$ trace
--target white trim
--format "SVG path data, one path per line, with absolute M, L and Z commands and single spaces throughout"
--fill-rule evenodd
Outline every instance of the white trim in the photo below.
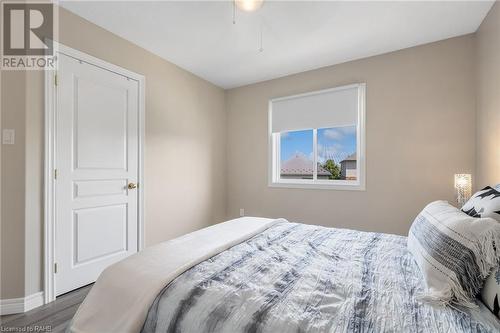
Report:
M 7 299 L 0 300 L 0 315 L 6 315 L 19 313 L 23 313 L 31 310 L 44 304 L 44 297 L 43 292 L 38 292 L 34 294 L 30 295 L 23 298 Z
M 285 188 L 314 189 L 343 190 L 349 190 L 366 191 L 366 87 L 366 83 L 359 83 L 344 86 L 326 89 L 289 96 L 276 98 L 269 100 L 268 121 L 268 187 Z M 313 129 L 313 150 L 314 154 L 313 168 L 315 169 L 313 173 L 313 180 L 308 180 L 280 179 L 279 175 L 280 161 L 279 146 L 279 133 L 273 133 L 272 128 L 272 108 L 273 102 L 309 96 L 324 93 L 348 89 L 358 88 L 358 99 L 357 146 L 357 154 L 358 166 L 357 170 L 358 174 L 357 181 L 333 180 L 326 181 L 316 179 L 317 175 L 317 129 Z
M 318 155 L 317 142 L 317 129 L 313 129 L 313 182 L 316 183 L 317 183 L 318 179 L 317 178 L 318 167 L 317 162 L 318 164 L 318 158 L 317 153 Z M 281 169 L 276 169 L 279 170 Z
M 357 141 L 357 156 L 359 164 L 358 170 L 359 188 L 357 189 L 365 191 L 366 187 L 366 83 L 360 83 L 359 86 L 359 93 L 358 97 L 359 99 L 358 118 Z
M 23 313 L 24 311 L 24 298 L 16 298 L 14 299 L 6 299 L 0 300 L 0 315 L 6 315 L 10 314 Z
M 45 71 L 45 138 L 44 143 L 45 147 L 44 158 L 44 299 L 45 303 L 49 303 L 55 299 L 54 281 L 53 272 L 55 252 L 55 228 L 53 220 L 55 209 L 53 194 L 56 192 L 54 188 L 55 184 L 53 179 L 55 144 L 55 117 L 56 91 L 54 81 L 55 71 Z
M 55 300 L 55 281 L 54 277 L 55 249 L 55 228 L 54 224 L 55 208 L 54 196 L 55 192 L 54 170 L 55 166 L 55 112 L 57 97 L 57 89 L 55 89 L 54 75 L 54 71 L 45 71 L 45 132 L 44 195 L 44 269 L 44 296 L 45 304 Z M 144 190 L 145 186 L 144 171 L 145 113 L 145 77 L 141 75 L 66 46 L 60 43 L 54 42 L 54 47 L 58 52 L 81 61 L 107 70 L 137 81 L 139 85 L 139 122 L 138 126 L 139 144 L 138 186 L 138 251 L 143 250 L 145 243 L 144 210 Z
M 268 186 L 272 185 L 274 179 L 276 178 L 275 173 L 276 168 L 274 168 L 276 161 L 280 161 L 278 157 L 277 160 L 273 154 L 276 150 L 277 143 L 273 136 L 275 136 L 272 131 L 272 99 L 268 103 L 268 160 Z
M 308 189 L 331 190 L 337 190 L 360 191 L 365 191 L 365 188 L 361 188 L 359 184 L 339 183 L 335 181 L 330 181 L 333 183 L 319 183 L 319 181 L 315 183 L 313 182 L 305 182 L 307 181 L 302 182 L 296 181 L 298 182 L 292 182 L 289 180 L 278 182 L 274 182 L 268 186 L 274 188 L 281 188 L 304 189 Z
M 24 310 L 26 312 L 43 305 L 44 303 L 44 294 L 43 292 L 39 292 L 25 297 Z

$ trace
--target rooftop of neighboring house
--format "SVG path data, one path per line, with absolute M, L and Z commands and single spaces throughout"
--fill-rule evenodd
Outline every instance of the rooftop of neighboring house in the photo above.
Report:
M 293 157 L 286 161 L 281 165 L 281 175 L 313 175 L 313 162 L 305 156 L 300 154 L 295 154 Z M 329 176 L 332 174 L 324 168 L 318 163 L 318 176 Z
M 341 163 L 345 161 L 355 161 L 357 160 L 357 156 L 355 151 L 354 153 L 353 153 L 344 159 L 339 163 Z

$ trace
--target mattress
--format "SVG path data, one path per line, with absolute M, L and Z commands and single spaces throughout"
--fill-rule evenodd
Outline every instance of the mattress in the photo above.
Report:
M 478 301 L 478 309 L 468 309 L 433 306 L 419 300 L 419 295 L 425 286 L 420 272 L 413 258 L 406 248 L 406 237 L 377 233 L 371 233 L 284 222 L 279 222 L 254 236 L 192 267 L 173 280 L 160 291 L 150 307 L 142 328 L 142 333 L 157 332 L 225 332 L 229 333 L 246 332 L 473 332 L 500 332 L 500 321 Z

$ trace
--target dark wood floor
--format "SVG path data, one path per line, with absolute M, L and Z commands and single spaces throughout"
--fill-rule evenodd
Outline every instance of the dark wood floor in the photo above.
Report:
M 67 326 L 73 317 L 79 306 L 90 290 L 93 285 L 89 285 L 60 296 L 53 302 L 42 306 L 25 313 L 19 314 L 0 316 L 0 324 L 2 331 L 7 331 L 6 328 L 18 328 L 31 327 L 25 330 L 18 330 L 24 332 L 64 332 Z M 38 326 L 38 330 L 34 329 Z

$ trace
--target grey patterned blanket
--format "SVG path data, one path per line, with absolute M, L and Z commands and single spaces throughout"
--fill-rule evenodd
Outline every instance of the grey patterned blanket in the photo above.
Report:
M 423 280 L 414 260 L 407 250 L 405 237 L 291 223 L 279 223 L 254 237 L 195 266 L 178 277 L 162 290 L 149 310 L 142 332 L 225 332 L 229 333 L 248 332 L 500 332 L 500 323 L 482 304 L 478 310 L 471 310 L 433 307 L 418 300 L 418 293 L 423 290 Z

